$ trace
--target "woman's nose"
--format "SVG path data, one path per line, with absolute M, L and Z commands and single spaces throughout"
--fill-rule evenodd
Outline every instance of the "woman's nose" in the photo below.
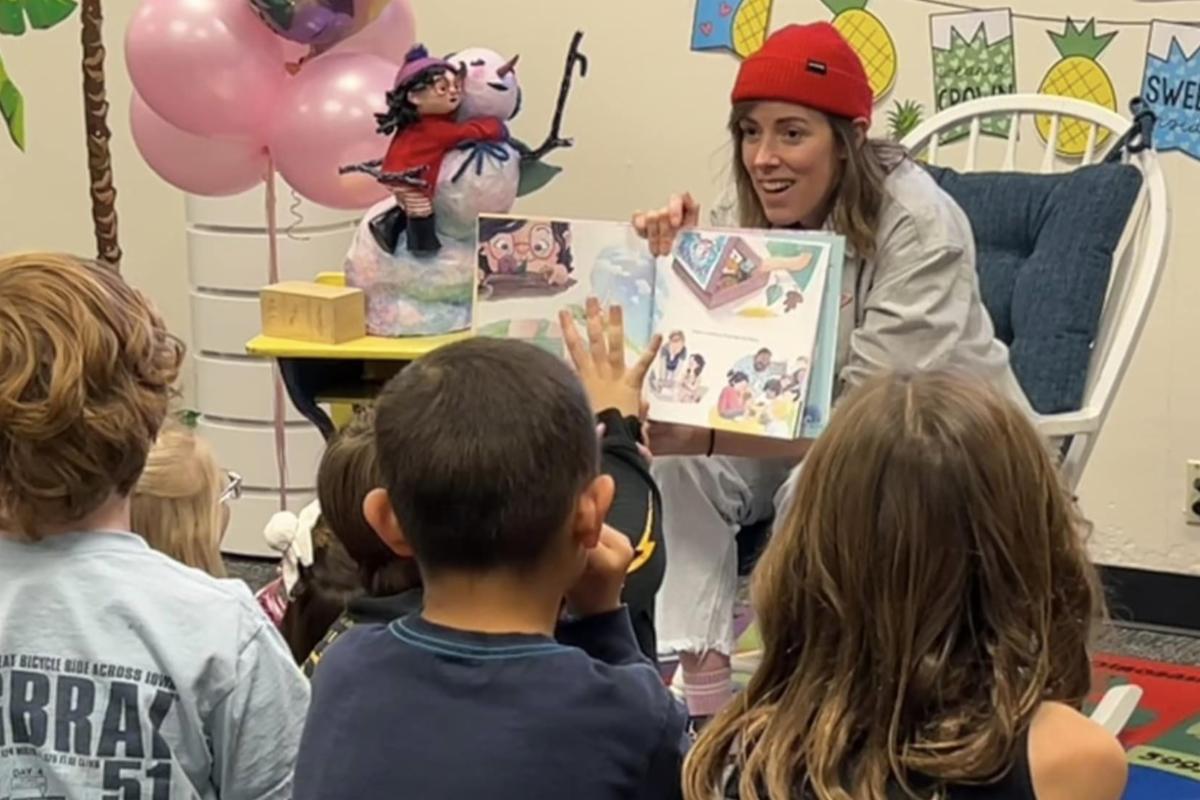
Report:
M 779 159 L 777 154 L 772 146 L 767 142 L 762 142 L 754 153 L 752 162 L 755 167 L 772 167 L 778 165 Z

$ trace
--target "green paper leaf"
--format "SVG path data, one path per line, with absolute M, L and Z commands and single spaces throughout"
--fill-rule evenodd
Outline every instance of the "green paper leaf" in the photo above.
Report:
M 30 24 L 34 29 L 43 30 L 53 27 L 63 21 L 70 16 L 77 6 L 76 0 L 24 0 L 24 5 Z
M 68 18 L 78 6 L 76 0 L 0 0 L 0 34 L 19 36 L 26 32 L 26 16 L 30 27 L 36 30 L 43 30 L 51 28 Z
M 770 286 L 767 290 L 767 305 L 775 305 L 783 296 L 783 289 L 777 284 Z
M 0 60 L 0 116 L 4 119 L 12 141 L 21 151 L 25 151 L 24 100 L 22 94 L 9 77 L 6 71 L 2 60 Z
M 520 177 L 517 197 L 523 197 L 542 188 L 561 172 L 562 168 L 546 164 L 540 161 L 526 161 L 520 165 Z
M 24 34 L 26 30 L 26 26 L 20 0 L 0 0 L 0 34 L 18 36 Z

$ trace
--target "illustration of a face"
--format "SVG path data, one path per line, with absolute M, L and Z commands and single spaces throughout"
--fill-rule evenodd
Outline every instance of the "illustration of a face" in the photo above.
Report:
M 551 284 L 561 284 L 567 281 L 569 270 L 559 260 L 565 246 L 555 236 L 550 224 L 543 222 L 527 223 L 514 231 L 495 234 L 487 242 L 483 251 L 491 272 L 502 274 L 536 273 L 545 275 Z M 563 239 L 570 235 L 566 232 Z
M 461 103 L 461 89 L 458 78 L 454 73 L 446 72 L 436 77 L 430 85 L 408 93 L 408 98 L 414 105 L 422 116 L 431 115 L 444 115 L 453 113 Z
M 765 371 L 770 367 L 772 355 L 769 350 L 763 350 L 755 355 L 754 362 L 754 367 L 756 371 L 761 372 Z
M 668 341 L 668 351 L 672 357 L 677 356 L 684 349 L 684 336 L 680 333 L 676 332 L 671 334 Z

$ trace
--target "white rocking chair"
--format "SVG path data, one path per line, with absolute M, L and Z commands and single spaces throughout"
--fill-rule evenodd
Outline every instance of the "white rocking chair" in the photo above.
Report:
M 1121 158 L 1141 170 L 1143 185 L 1115 254 L 1107 294 L 1092 351 L 1080 410 L 1041 416 L 1037 424 L 1046 437 L 1071 440 L 1061 467 L 1070 486 L 1075 489 L 1131 359 L 1164 268 L 1169 230 L 1169 198 L 1157 154 L 1150 148 Z M 1050 117 L 1048 141 L 1041 149 L 1039 166 L 1026 172 L 1054 173 L 1098 161 L 1097 144 L 1103 141 L 1103 131 L 1110 133 L 1107 144 L 1114 142 L 1130 128 L 1132 120 L 1088 102 L 1037 94 L 1014 94 L 978 99 L 942 111 L 912 131 L 903 142 L 912 152 L 922 154 L 926 163 L 951 167 L 964 173 L 991 170 L 1016 172 L 1021 131 L 1032 132 L 1032 126 L 1021 127 L 1023 118 Z M 983 118 L 1008 115 L 1012 121 L 1000 164 L 984 167 L 979 166 Z M 1090 127 L 1082 160 L 1068 161 L 1058 157 L 1055 146 L 1061 126 L 1068 120 L 1078 120 Z M 941 145 L 939 133 L 964 125 L 969 131 L 963 144 Z M 960 164 L 938 159 L 949 151 L 965 154 Z

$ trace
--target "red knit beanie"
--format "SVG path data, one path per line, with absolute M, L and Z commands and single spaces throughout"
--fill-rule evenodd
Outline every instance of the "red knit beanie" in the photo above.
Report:
M 867 75 L 857 54 L 830 23 L 820 22 L 807 25 L 790 25 L 773 33 L 758 51 L 742 62 L 732 94 L 732 102 L 753 101 L 781 101 L 799 104 L 837 116 L 870 120 L 872 114 L 873 98 Z

